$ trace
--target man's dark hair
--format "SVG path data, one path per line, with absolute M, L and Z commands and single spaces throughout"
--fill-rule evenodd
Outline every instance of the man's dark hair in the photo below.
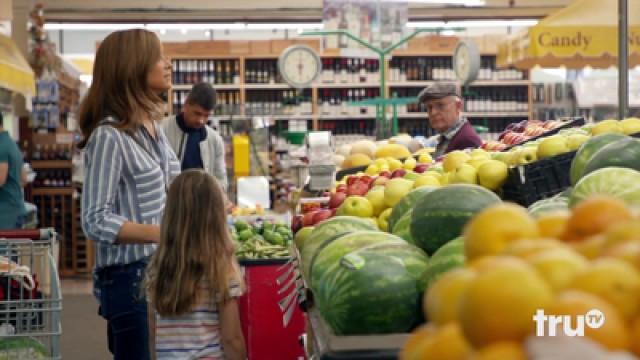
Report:
M 194 85 L 185 102 L 187 102 L 194 105 L 198 105 L 207 111 L 211 111 L 215 106 L 215 91 L 211 85 L 207 83 L 202 82 Z

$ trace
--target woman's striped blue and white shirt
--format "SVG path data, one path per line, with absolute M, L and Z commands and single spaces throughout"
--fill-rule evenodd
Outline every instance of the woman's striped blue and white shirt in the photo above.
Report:
M 156 248 L 155 244 L 114 244 L 120 229 L 125 222 L 132 222 L 142 224 L 160 224 L 166 199 L 166 191 L 171 181 L 180 173 L 180 165 L 161 128 L 156 126 L 157 140 L 153 138 L 145 128 L 141 127 L 130 135 L 107 124 L 98 127 L 89 138 L 84 155 L 85 177 L 81 208 L 82 227 L 87 237 L 96 243 L 96 269 L 113 265 L 129 264 L 152 255 Z

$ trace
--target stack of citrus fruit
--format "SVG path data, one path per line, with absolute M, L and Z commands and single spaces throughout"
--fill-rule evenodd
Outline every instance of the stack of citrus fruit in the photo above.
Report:
M 569 330 L 578 330 L 581 318 L 595 309 L 604 314 L 604 322 L 597 327 L 583 324 L 584 338 L 608 351 L 626 351 L 640 356 L 640 255 L 640 216 L 621 201 L 607 197 L 592 197 L 580 203 L 570 211 L 552 213 L 537 219 L 531 218 L 523 207 L 506 203 L 495 205 L 477 214 L 466 226 L 464 233 L 466 262 L 465 267 L 449 271 L 432 284 L 424 295 L 424 311 L 430 323 L 414 332 L 402 350 L 400 359 L 528 359 L 524 341 L 531 337 L 549 335 L 553 329 L 562 335 L 568 324 L 533 321 L 538 313 L 570 319 Z

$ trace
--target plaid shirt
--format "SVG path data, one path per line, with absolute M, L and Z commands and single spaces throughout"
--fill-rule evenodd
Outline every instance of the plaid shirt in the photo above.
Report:
M 444 132 L 440 134 L 435 154 L 435 158 L 442 156 L 446 150 L 451 140 L 460 130 L 467 121 L 464 117 L 460 117 L 453 127 L 450 128 Z

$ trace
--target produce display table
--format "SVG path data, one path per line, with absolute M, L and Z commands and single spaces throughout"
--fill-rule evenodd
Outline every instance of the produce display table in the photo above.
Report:
M 278 293 L 277 277 L 282 274 L 278 270 L 289 259 L 266 259 L 264 260 L 241 260 L 240 263 L 244 276 L 246 291 L 239 301 L 241 324 L 247 347 L 248 358 L 252 360 L 296 360 L 304 358 L 304 352 L 299 340 L 304 331 L 304 315 L 297 305 L 289 324 L 285 327 L 283 323 L 283 315 L 278 305 L 283 295 Z
M 310 309 L 307 314 L 308 324 L 307 333 L 305 339 L 305 348 L 307 359 L 322 360 L 394 360 L 398 358 L 399 351 L 408 338 L 409 334 L 374 335 L 362 336 L 336 336 L 322 318 L 317 309 Z

